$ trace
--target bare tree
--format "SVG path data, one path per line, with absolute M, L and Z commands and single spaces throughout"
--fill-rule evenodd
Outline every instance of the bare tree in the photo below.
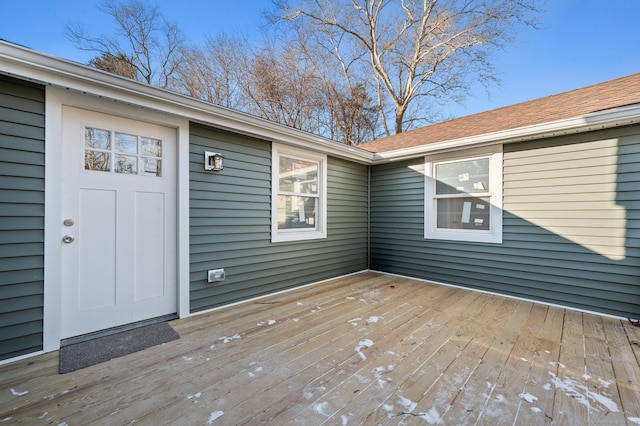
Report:
M 89 64 L 98 69 L 133 79 L 136 79 L 137 75 L 137 68 L 132 63 L 132 59 L 123 54 L 113 55 L 109 53 L 103 53 L 102 55 L 89 61 Z
M 429 101 L 464 96 L 471 82 L 479 81 L 487 83 L 497 80 L 491 61 L 491 53 L 513 40 L 519 25 L 536 25 L 532 18 L 537 11 L 534 0 L 273 0 L 283 20 L 307 28 L 307 33 L 317 36 L 308 40 L 333 50 L 334 56 L 343 67 L 355 68 L 343 57 L 344 51 L 361 52 L 361 57 L 350 53 L 349 60 L 366 61 L 368 71 L 376 80 L 378 108 L 386 134 L 400 133 L 416 121 L 427 119 L 433 112 L 428 110 Z M 392 106 L 390 112 L 385 106 Z M 389 112 L 394 117 L 386 117 Z
M 241 85 L 238 80 L 242 74 L 242 68 L 246 62 L 246 56 L 249 51 L 249 46 L 247 41 L 239 37 L 230 37 L 224 34 L 220 34 L 213 38 L 208 38 L 203 48 L 193 47 L 183 47 L 183 61 L 182 65 L 173 76 L 171 83 L 171 89 L 208 102 L 239 110 L 246 110 L 247 106 L 246 97 L 242 92 Z
M 112 36 L 91 34 L 79 24 L 67 26 L 67 35 L 82 50 L 97 52 L 101 61 L 110 58 L 127 58 L 136 71 L 136 79 L 143 82 L 164 88 L 169 86 L 171 77 L 175 74 L 181 63 L 181 56 L 183 52 L 184 40 L 182 34 L 176 25 L 166 21 L 160 13 L 157 7 L 139 0 L 129 0 L 125 2 L 114 0 L 105 0 L 101 3 L 100 10 L 113 18 L 117 26 L 116 35 Z
M 287 51 L 295 51 L 313 71 L 317 78 L 318 90 L 323 105 L 318 117 L 323 135 L 350 145 L 354 145 L 375 138 L 378 121 L 378 106 L 371 96 L 372 90 L 371 79 L 361 65 L 359 59 L 363 56 L 362 52 L 344 46 L 344 37 L 327 37 L 331 34 L 318 36 L 309 26 L 300 21 L 289 21 L 284 30 L 280 43 L 286 46 Z M 277 25 L 280 21 L 277 16 L 272 17 L 271 23 Z
M 346 95 L 336 93 L 330 106 L 332 119 L 338 132 L 337 138 L 348 145 L 356 145 L 374 138 L 377 119 L 377 115 L 378 108 L 372 105 L 372 100 L 364 86 L 357 84 L 352 88 L 350 93 Z
M 324 111 L 324 96 L 319 79 L 312 66 L 294 49 L 280 49 L 269 43 L 265 43 L 257 52 L 246 56 L 246 64 L 241 67 L 246 72 L 239 76 L 239 83 L 242 87 L 243 92 L 249 101 L 248 112 L 258 115 L 264 118 L 313 133 L 321 133 L 322 123 L 321 115 Z

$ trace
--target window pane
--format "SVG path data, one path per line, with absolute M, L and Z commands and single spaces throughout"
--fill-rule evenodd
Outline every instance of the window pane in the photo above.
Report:
M 483 193 L 489 191 L 489 158 L 478 159 L 436 164 L 435 168 L 436 184 L 436 194 L 440 195 L 447 194 L 472 193 Z
M 157 139 L 143 137 L 141 138 L 142 146 L 142 155 L 149 156 L 158 157 L 162 157 L 162 141 Z
M 483 198 L 466 197 L 462 198 L 455 198 L 437 199 L 437 229 L 462 229 L 489 230 L 490 216 L 490 205 L 489 198 Z
M 91 128 L 85 128 L 85 147 L 90 148 L 107 150 L 111 149 L 111 133 L 106 130 Z
M 138 140 L 137 136 L 121 133 L 115 132 L 115 151 L 123 153 L 132 153 L 134 154 L 138 152 L 137 144 Z
M 96 151 L 86 150 L 85 153 L 85 170 L 105 171 L 109 172 L 111 167 L 110 160 L 110 154 L 108 153 Z
M 311 228 L 316 228 L 316 202 L 317 198 L 313 197 L 287 196 L 281 194 L 278 198 L 278 229 Z
M 307 194 L 318 194 L 318 164 L 314 162 L 297 159 L 281 156 L 279 168 L 279 191 L 284 192 L 291 192 Z
M 161 176 L 161 160 L 157 159 L 146 158 L 142 158 L 142 168 L 144 176 Z
M 137 174 L 137 157 L 133 156 L 116 155 L 115 166 L 114 170 L 116 173 L 129 174 Z

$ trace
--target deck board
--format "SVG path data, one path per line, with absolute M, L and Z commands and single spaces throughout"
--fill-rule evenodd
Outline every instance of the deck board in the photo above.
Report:
M 410 279 L 365 272 L 170 322 L 181 339 L 59 376 L 57 351 L 0 366 L 0 423 L 5 424 L 108 424 L 317 425 L 371 424 L 532 425 L 537 424 L 640 425 L 640 345 L 640 330 L 626 321 Z
M 554 388 L 561 390 L 555 392 L 554 412 L 558 413 L 553 418 L 555 423 L 559 425 L 570 425 L 578 421 L 582 424 L 589 424 L 589 416 L 590 412 L 588 408 L 589 402 L 586 396 L 585 362 L 584 343 L 584 334 L 581 312 L 567 311 L 565 317 L 560 356 L 557 365 L 557 372 L 552 377 Z

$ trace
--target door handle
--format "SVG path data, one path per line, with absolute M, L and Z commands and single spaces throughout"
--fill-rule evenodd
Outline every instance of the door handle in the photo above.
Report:
M 76 239 L 73 236 L 69 235 L 64 235 L 62 239 L 63 242 L 68 244 L 73 242 Z

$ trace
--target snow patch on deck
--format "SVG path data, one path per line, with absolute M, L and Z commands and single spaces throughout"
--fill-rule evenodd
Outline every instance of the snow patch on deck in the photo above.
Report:
M 326 411 L 329 410 L 329 403 L 325 401 L 326 402 L 321 402 L 313 404 L 313 409 L 316 413 L 321 415 L 325 417 L 329 417 L 332 415 Z
M 348 321 L 348 323 L 354 326 L 357 326 L 359 321 L 363 320 L 359 316 Z
M 367 359 L 362 350 L 371 347 L 374 343 L 373 341 L 369 339 L 365 339 L 365 340 L 360 341 L 358 345 L 355 348 L 356 353 L 359 355 L 362 360 L 366 360 Z
M 443 424 L 443 421 L 440 415 L 435 407 L 432 407 L 428 412 L 424 413 L 419 413 L 419 417 L 423 419 L 428 423 L 434 425 Z
M 228 343 L 234 340 L 240 339 L 242 337 L 238 334 L 236 334 L 230 337 L 224 336 L 219 338 L 218 340 L 222 340 L 222 343 Z
M 208 425 L 213 424 L 214 421 L 219 418 L 225 413 L 221 411 L 215 411 L 211 413 L 207 422 Z
M 404 407 L 408 413 L 412 413 L 413 411 L 417 407 L 417 403 L 401 395 L 399 397 L 398 403 Z
M 611 399 L 601 394 L 596 393 L 589 390 L 586 385 L 580 383 L 570 378 L 561 379 L 551 372 L 548 374 L 551 376 L 553 385 L 558 389 L 564 392 L 567 396 L 572 398 L 584 405 L 589 409 L 600 411 L 597 407 L 592 406 L 591 402 L 598 404 L 611 412 L 619 412 L 617 404 Z
M 529 403 L 533 403 L 539 399 L 535 396 L 529 393 L 520 393 L 519 396 L 520 399 L 524 400 Z
M 29 391 L 24 391 L 20 392 L 15 390 L 14 388 L 10 388 L 10 391 L 12 395 L 16 397 L 20 397 L 25 395 L 29 393 Z

